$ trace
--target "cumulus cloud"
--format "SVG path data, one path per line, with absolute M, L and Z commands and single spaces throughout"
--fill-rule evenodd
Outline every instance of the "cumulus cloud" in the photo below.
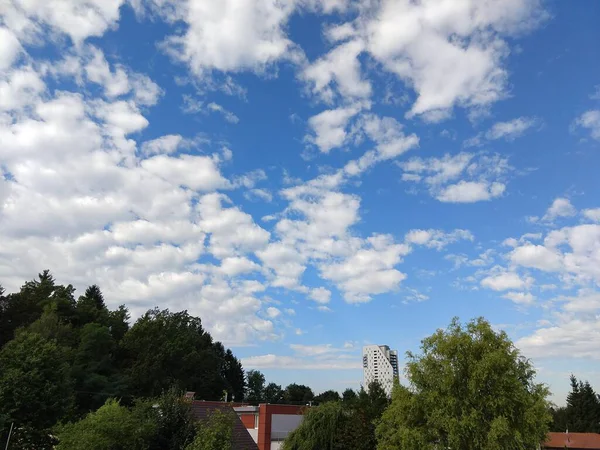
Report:
M 509 165 L 507 159 L 497 155 L 478 155 L 462 152 L 453 156 L 447 154 L 440 158 L 433 157 L 428 159 L 414 158 L 398 164 L 403 169 L 402 180 L 406 182 L 421 183 L 426 185 L 431 195 L 441 202 L 454 203 L 472 203 L 480 201 L 487 201 L 501 196 L 506 190 L 505 177 L 513 169 Z
M 501 291 L 517 289 L 522 289 L 530 287 L 534 280 L 530 277 L 522 277 L 515 272 L 504 271 L 499 267 L 492 268 L 492 274 L 481 280 L 481 286 L 497 291 Z
M 360 106 L 352 106 L 330 110 L 326 110 L 310 118 L 308 122 L 310 128 L 313 134 L 307 136 L 307 140 L 317 146 L 321 152 L 326 153 L 335 148 L 342 146 L 346 141 L 348 134 L 346 130 L 349 120 L 360 111 Z
M 585 112 L 575 120 L 573 124 L 576 128 L 580 128 L 584 129 L 589 132 L 591 137 L 596 140 L 600 140 L 600 110 L 590 110 Z
M 187 25 L 181 33 L 168 36 L 161 47 L 174 59 L 186 63 L 194 74 L 201 77 L 213 71 L 232 72 L 247 70 L 262 72 L 275 62 L 284 58 L 297 59 L 301 56 L 295 46 L 286 35 L 285 28 L 288 20 L 294 9 L 294 2 L 280 2 L 273 0 L 253 0 L 241 3 L 235 0 L 228 0 L 216 2 L 199 2 L 188 0 L 181 2 L 160 2 L 159 12 L 170 21 L 181 20 Z

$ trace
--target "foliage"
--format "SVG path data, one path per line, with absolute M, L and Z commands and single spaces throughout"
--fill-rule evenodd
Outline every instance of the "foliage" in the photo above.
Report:
M 171 388 L 156 399 L 152 399 L 144 402 L 140 402 L 136 405 L 136 409 L 146 411 L 146 415 L 150 416 L 155 424 L 154 435 L 152 436 L 151 445 L 147 448 L 150 450 L 182 450 L 193 441 L 196 433 L 195 425 L 191 409 L 191 405 L 189 401 L 183 398 L 183 392 L 173 388 Z
M 320 405 L 307 409 L 304 419 L 300 426 L 285 440 L 284 449 L 291 450 L 342 450 L 346 449 L 361 450 L 372 450 L 376 449 L 375 428 L 375 423 L 388 405 L 389 401 L 380 384 L 375 381 L 369 385 L 368 391 L 362 390 L 358 395 L 346 393 L 347 401 L 341 402 L 338 394 L 334 391 L 323 393 L 325 399 Z
M 333 402 L 327 402 L 320 406 L 309 408 L 306 412 L 302 422 L 298 428 L 288 435 L 283 446 L 283 450 L 328 450 L 336 448 L 340 448 L 337 444 L 338 438 L 344 427 L 344 423 L 347 416 L 343 406 L 340 402 Z
M 314 399 L 314 394 L 310 387 L 304 385 L 300 385 L 293 383 L 285 387 L 284 397 L 285 403 L 292 404 L 307 404 Z
M 199 423 L 197 429 L 196 436 L 193 442 L 184 449 L 186 450 L 233 450 L 233 429 L 236 418 L 234 411 L 224 411 L 216 409 L 210 412 L 207 418 Z
M 489 323 L 482 319 L 471 321 L 464 327 L 455 318 L 447 330 L 441 330 L 422 341 L 421 356 L 408 353 L 407 376 L 411 389 L 397 385 L 394 390 L 391 406 L 386 409 L 377 428 L 378 449 L 419 449 L 423 450 L 444 448 L 490 450 L 536 448 L 546 437 L 550 418 L 548 413 L 547 388 L 534 382 L 535 372 L 530 362 L 522 357 L 504 332 L 495 333 Z
M 336 391 L 331 390 L 327 390 L 318 395 L 314 397 L 314 401 L 318 404 L 321 404 L 327 402 L 335 401 L 339 401 L 341 398 L 338 392 Z
M 342 399 L 344 403 L 348 404 L 353 402 L 357 399 L 357 395 L 355 391 L 352 389 L 348 388 L 342 392 Z
M 600 433 L 600 397 L 594 390 L 588 381 L 577 380 L 575 376 L 571 375 L 570 380 L 571 390 L 567 396 L 567 403 L 566 407 L 553 409 L 551 412 L 553 419 L 552 429 L 555 431 L 563 431 L 579 432 Z
M 37 449 L 51 448 L 48 429 L 53 426 L 57 419 L 70 411 L 73 401 L 72 384 L 66 359 L 66 350 L 58 345 L 55 340 L 47 339 L 39 334 L 27 331 L 19 331 L 15 338 L 4 346 L 0 352 L 0 415 L 2 419 L 0 426 L 0 435 L 6 435 L 11 422 L 15 421 L 15 438 L 29 443 Z
M 264 402 L 274 404 L 280 404 L 284 402 L 284 391 L 281 386 L 275 383 L 269 383 L 264 389 L 264 393 L 263 398 Z
M 179 391 L 168 391 L 173 386 L 181 390 L 195 391 L 198 399 L 219 400 L 227 390 L 228 399 L 242 400 L 245 388 L 245 375 L 241 364 L 231 351 L 216 341 L 203 329 L 199 318 L 191 316 L 186 312 L 172 313 L 168 311 L 150 310 L 129 329 L 129 311 L 124 305 L 110 311 L 99 287 L 92 284 L 76 302 L 72 285 L 58 285 L 49 271 L 44 271 L 35 279 L 25 283 L 17 293 L 7 294 L 0 288 L 0 436 L 6 436 L 11 423 L 16 422 L 10 444 L 15 448 L 36 449 L 50 448 L 52 444 L 50 430 L 59 422 L 75 422 L 79 419 L 88 420 L 89 414 L 106 404 L 107 398 L 119 398 L 122 406 L 133 407 L 130 412 L 153 424 L 155 431 L 149 449 L 184 448 L 195 436 L 195 428 L 191 423 L 189 404 L 183 403 Z
M 209 333 L 205 332 L 199 318 L 191 316 L 185 311 L 173 313 L 167 310 L 152 309 L 140 318 L 126 334 L 122 344 L 126 354 L 128 368 L 127 372 L 131 389 L 137 396 L 148 397 L 156 396 L 171 386 L 176 386 L 182 389 L 195 392 L 197 398 L 208 400 L 217 400 L 223 398 L 223 393 L 231 384 L 231 380 L 227 380 L 223 371 L 223 359 L 219 357 L 219 351 L 222 347 L 215 346 Z
M 246 375 L 247 381 L 246 390 L 245 401 L 253 405 L 257 405 L 264 401 L 265 378 L 263 374 L 259 371 L 255 370 L 249 370 Z
M 78 422 L 61 426 L 56 430 L 59 443 L 56 447 L 57 450 L 78 450 L 85 448 L 96 450 L 147 450 L 155 432 L 155 425 L 142 414 L 138 414 L 121 405 L 115 399 L 108 399 L 105 404 L 96 411 L 89 414 L 83 419 Z

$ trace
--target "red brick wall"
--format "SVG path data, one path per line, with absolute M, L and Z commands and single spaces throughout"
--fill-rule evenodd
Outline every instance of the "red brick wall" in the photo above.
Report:
M 237 414 L 240 416 L 242 422 L 247 429 L 254 429 L 255 427 L 255 414 L 253 413 L 241 413 Z

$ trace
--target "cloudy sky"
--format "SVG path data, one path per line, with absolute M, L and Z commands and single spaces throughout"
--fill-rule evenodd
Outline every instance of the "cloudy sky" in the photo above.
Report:
M 6 0 L 0 9 L 0 283 L 10 292 L 48 267 L 61 283 L 73 283 L 80 292 L 89 284 L 99 283 L 111 307 L 125 302 L 134 317 L 153 306 L 198 314 L 215 337 L 234 347 L 246 367 L 262 369 L 270 381 L 306 383 L 318 390 L 360 386 L 360 347 L 366 343 L 388 344 L 401 352 L 418 349 L 419 341 L 457 316 L 464 320 L 482 315 L 511 335 L 562 403 L 570 372 L 594 382 L 600 371 L 600 3 L 518 0 Z

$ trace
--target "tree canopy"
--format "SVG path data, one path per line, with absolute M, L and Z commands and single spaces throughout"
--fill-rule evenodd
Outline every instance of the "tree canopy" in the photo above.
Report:
M 442 448 L 468 450 L 516 449 L 535 448 L 546 439 L 550 420 L 547 387 L 535 382 L 535 371 L 530 362 L 521 355 L 503 331 L 496 333 L 484 319 L 473 320 L 464 326 L 455 318 L 446 330 L 440 330 L 422 341 L 421 354 L 416 355 L 409 352 L 406 370 L 409 387 L 395 386 L 391 405 L 384 413 L 377 429 L 378 449 L 422 450 Z
M 73 285 L 58 285 L 49 271 L 43 271 L 36 279 L 24 283 L 19 292 L 8 294 L 0 287 L 0 436 L 7 436 L 11 423 L 15 423 L 11 444 L 18 448 L 35 448 L 40 450 L 52 448 L 52 430 L 58 422 L 77 423 L 81 419 L 93 424 L 102 423 L 119 414 L 127 416 L 127 411 L 118 408 L 128 408 L 136 404 L 139 411 L 146 400 L 155 399 L 172 389 L 195 391 L 197 399 L 222 400 L 226 391 L 228 400 L 243 400 L 245 388 L 245 374 L 241 364 L 232 351 L 213 339 L 201 324 L 200 318 L 192 316 L 185 311 L 177 312 L 155 309 L 149 310 L 130 327 L 128 309 L 122 305 L 113 310 L 109 309 L 99 286 L 93 284 L 76 300 Z M 106 403 L 109 398 L 121 399 L 119 404 Z M 163 404 L 163 411 L 177 409 L 176 404 L 169 409 Z M 88 416 L 92 412 L 99 412 L 101 416 Z

